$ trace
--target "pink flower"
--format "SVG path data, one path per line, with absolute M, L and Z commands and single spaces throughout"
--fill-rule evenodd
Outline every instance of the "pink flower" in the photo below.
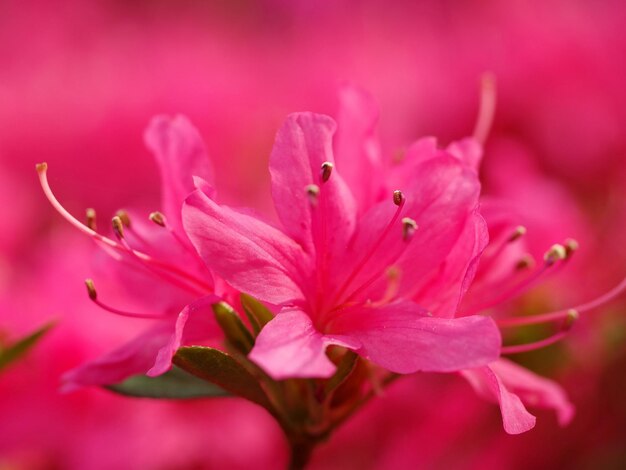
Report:
M 130 312 L 109 306 L 101 301 L 92 280 L 86 280 L 90 298 L 102 308 L 119 315 L 152 321 L 153 325 L 133 340 L 97 359 L 67 373 L 64 377 L 67 389 L 85 385 L 98 385 L 116 383 L 134 374 L 159 375 L 170 369 L 172 356 L 180 346 L 191 342 L 195 344 L 220 336 L 220 331 L 212 320 L 211 305 L 220 299 L 215 293 L 213 278 L 197 255 L 182 229 L 180 208 L 185 197 L 198 186 L 211 193 L 212 170 L 202 142 L 195 128 L 183 117 L 172 118 L 161 116 L 153 119 L 145 135 L 146 143 L 154 154 L 161 170 L 164 214 L 156 211 L 149 216 L 152 222 L 149 226 L 138 219 L 132 218 L 125 212 L 120 212 L 113 219 L 113 229 L 118 241 L 99 234 L 95 229 L 95 213 L 88 211 L 86 225 L 78 221 L 61 206 L 52 193 L 48 184 L 45 164 L 39 165 L 38 170 L 44 191 L 55 208 L 74 226 L 91 237 L 109 256 L 101 262 L 101 268 L 109 277 L 113 274 L 118 283 L 130 290 L 135 304 L 145 307 L 146 311 L 141 313 Z
M 186 232 L 208 267 L 236 289 L 280 307 L 279 313 L 261 332 L 249 357 L 276 379 L 291 377 L 329 377 L 336 368 L 324 353 L 328 345 L 344 346 L 388 370 L 401 373 L 420 371 L 448 372 L 487 364 L 499 357 L 500 335 L 492 319 L 484 317 L 440 318 L 411 300 L 430 282 L 437 282 L 440 267 L 450 252 L 454 250 L 469 221 L 477 222 L 476 210 L 480 187 L 475 172 L 449 153 L 441 152 L 415 165 L 414 178 L 382 200 L 345 182 L 358 180 L 349 172 L 359 170 L 359 165 L 346 163 L 346 180 L 340 154 L 336 163 L 333 154 L 334 120 L 322 115 L 303 113 L 290 115 L 278 134 L 270 159 L 273 198 L 280 222 L 279 228 L 243 211 L 216 204 L 203 190 L 196 190 L 186 199 L 183 210 L 183 221 Z M 475 255 L 471 247 L 463 251 L 467 258 Z M 376 202 L 370 206 L 363 202 L 368 197 Z M 360 200 L 354 200 L 353 187 Z

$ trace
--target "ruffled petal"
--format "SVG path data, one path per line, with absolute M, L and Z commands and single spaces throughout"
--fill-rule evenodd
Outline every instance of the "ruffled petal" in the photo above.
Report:
M 291 301 L 301 301 L 304 297 L 303 288 L 311 283 L 306 279 L 312 271 L 310 260 L 299 245 L 279 230 L 251 216 L 217 204 L 201 191 L 197 190 L 188 197 L 183 208 L 183 218 L 184 228 L 196 249 L 208 267 L 237 289 L 269 303 L 278 304 Z
M 153 153 L 160 168 L 162 184 L 162 209 L 173 229 L 178 231 L 182 230 L 181 211 L 182 205 L 185 199 L 195 188 L 193 176 L 201 177 L 208 185 L 212 185 L 214 180 L 212 167 L 202 140 L 197 130 L 186 117 L 178 115 L 174 117 L 166 116 L 157 116 L 152 119 L 144 135 L 146 145 Z
M 370 253 L 366 266 L 351 282 L 352 286 L 370 285 L 362 294 L 361 300 L 381 298 L 387 290 L 388 278 L 384 275 L 390 265 L 395 267 L 399 278 L 396 297 L 411 298 L 440 274 L 440 266 L 456 245 L 466 225 L 467 220 L 476 209 L 480 187 L 475 171 L 467 168 L 457 159 L 447 154 L 439 157 L 428 159 L 416 167 L 416 177 L 410 188 L 400 188 L 404 193 L 406 201 L 400 216 L 382 239 L 380 237 L 392 219 L 397 208 L 390 200 L 379 203 L 366 213 L 359 223 L 359 229 L 343 263 L 346 267 L 358 263 L 365 253 Z M 413 218 L 419 228 L 409 240 L 403 239 L 403 217 Z M 458 254 L 459 258 L 472 259 L 472 247 L 464 247 L 468 252 Z
M 289 308 L 282 311 L 263 328 L 256 340 L 255 345 L 249 355 L 249 359 L 255 362 L 267 372 L 272 378 L 279 380 L 290 378 L 323 378 L 330 377 L 336 369 L 334 365 L 325 354 L 326 347 L 331 344 L 336 344 L 353 348 L 358 347 L 358 343 L 339 337 L 327 337 L 315 329 L 309 316 L 302 310 Z
M 340 174 L 337 168 L 333 168 L 327 182 L 322 180 L 322 164 L 326 162 L 334 164 L 332 141 L 336 126 L 334 121 L 328 116 L 310 113 L 297 113 L 289 116 L 279 131 L 270 158 L 270 170 L 272 182 L 272 193 L 277 213 L 286 233 L 303 246 L 308 253 L 318 252 L 318 263 L 330 263 L 344 250 L 353 233 L 356 222 L 356 204 L 353 196 Z M 319 187 L 319 195 L 312 197 L 306 190 L 312 185 Z
M 381 174 L 383 170 L 380 145 L 376 136 L 376 128 L 379 116 L 378 107 L 373 98 L 370 94 L 353 85 L 344 85 L 340 90 L 339 95 L 338 130 L 336 135 L 334 148 L 338 169 L 355 196 L 360 213 L 385 196 L 383 184 L 385 177 Z
M 574 415 L 575 411 L 574 407 L 563 390 L 560 385 L 553 381 L 537 375 L 530 371 L 506 359 L 501 359 L 490 365 L 490 368 L 499 376 L 501 380 L 509 389 L 520 397 L 524 403 L 532 407 L 553 409 L 557 413 L 557 417 L 560 425 L 564 426 L 570 423 Z
M 133 375 L 144 374 L 154 365 L 155 359 L 159 351 L 170 339 L 175 322 L 161 322 L 127 343 L 93 361 L 84 364 L 68 372 L 62 378 L 62 391 L 71 391 L 86 386 L 108 385 L 118 383 Z
M 535 426 L 536 418 L 526 410 L 525 406 L 517 395 L 510 392 L 497 374 L 492 370 L 491 365 L 471 370 L 462 371 L 461 375 L 468 380 L 477 393 L 485 399 L 499 403 L 502 416 L 504 430 L 509 434 L 519 434 L 527 431 L 531 429 Z
M 483 147 L 475 138 L 470 137 L 458 141 L 452 142 L 446 149 L 446 151 L 457 158 L 469 167 L 477 171 L 478 171 L 483 155 Z
M 372 307 L 348 308 L 338 311 L 327 326 L 327 332 L 341 335 L 361 344 L 357 351 L 360 355 L 391 371 L 399 373 L 412 373 L 417 371 L 448 372 L 484 365 L 494 361 L 500 355 L 501 341 L 499 330 L 491 318 L 480 316 L 465 317 L 456 319 L 445 319 L 428 316 L 424 310 L 415 303 L 403 301 L 381 307 Z
M 186 306 L 179 314 L 175 323 L 174 331 L 170 336 L 169 340 L 164 346 L 159 349 L 156 359 L 152 367 L 148 370 L 146 375 L 154 377 L 162 374 L 171 369 L 173 356 L 182 345 L 214 338 L 218 337 L 222 332 L 217 326 L 210 306 L 221 299 L 214 295 L 209 295 L 198 300 Z
M 455 316 L 460 302 L 472 282 L 477 271 L 480 258 L 488 243 L 489 237 L 487 226 L 483 217 L 476 210 L 467 220 L 464 228 L 456 243 L 440 268 L 439 272 L 433 278 L 432 282 L 425 286 L 414 298 L 417 303 L 426 307 L 436 316 L 450 318 Z

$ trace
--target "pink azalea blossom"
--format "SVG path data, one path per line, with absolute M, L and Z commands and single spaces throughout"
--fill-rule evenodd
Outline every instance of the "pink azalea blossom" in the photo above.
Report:
M 474 218 L 479 194 L 479 184 L 475 173 L 456 158 L 444 152 L 416 165 L 415 180 L 369 207 L 356 202 L 351 188 L 342 177 L 341 157 L 335 162 L 332 147 L 336 125 L 330 117 L 308 113 L 290 115 L 279 132 L 270 159 L 273 199 L 282 226 L 276 227 L 247 213 L 217 204 L 203 190 L 197 190 L 185 200 L 183 220 L 186 232 L 209 267 L 235 288 L 281 308 L 279 313 L 261 332 L 249 357 L 276 379 L 291 377 L 329 377 L 336 368 L 324 353 L 328 345 L 339 345 L 354 350 L 364 357 L 394 372 L 436 371 L 449 372 L 492 362 L 499 354 L 500 335 L 492 320 L 486 317 L 440 318 L 410 300 L 427 279 L 432 280 L 449 252 L 453 250 L 468 220 Z M 358 166 L 345 164 L 347 173 Z
M 159 116 L 153 120 L 146 132 L 145 141 L 155 156 L 160 168 L 163 182 L 163 213 L 152 212 L 150 225 L 123 212 L 114 217 L 113 224 L 117 241 L 95 232 L 95 213 L 88 214 L 86 225 L 75 219 L 56 200 L 48 185 L 45 165 L 38 167 L 44 192 L 60 213 L 81 231 L 92 237 L 108 256 L 102 260 L 100 269 L 109 277 L 113 274 L 119 284 L 130 290 L 135 301 L 145 311 L 136 313 L 112 307 L 101 301 L 92 280 L 87 281 L 89 294 L 93 301 L 106 310 L 119 315 L 152 321 L 153 325 L 133 340 L 97 359 L 67 373 L 64 378 L 68 390 L 79 386 L 117 383 L 133 374 L 159 375 L 170 369 L 172 356 L 181 345 L 192 343 L 196 344 L 219 337 L 220 333 L 211 316 L 211 305 L 220 299 L 215 294 L 213 278 L 199 259 L 181 227 L 180 207 L 186 195 L 198 186 L 213 194 L 209 186 L 212 176 L 209 161 L 198 133 L 186 118 Z

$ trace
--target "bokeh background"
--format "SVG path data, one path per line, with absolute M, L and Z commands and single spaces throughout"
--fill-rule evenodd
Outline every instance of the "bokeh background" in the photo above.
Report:
M 506 198 L 529 229 L 528 244 L 537 253 L 571 235 L 582 244 L 569 268 L 509 307 L 537 311 L 577 304 L 607 290 L 626 274 L 626 119 L 626 7 L 622 1 L 421 1 L 417 2 L 268 0 L 174 1 L 0 1 L 0 340 L 9 342 L 54 319 L 56 326 L 28 356 L 0 373 L 0 469 L 133 469 L 278 468 L 287 462 L 287 448 L 278 428 L 262 409 L 236 399 L 184 402 L 159 402 L 121 397 L 95 388 L 59 395 L 58 386 L 62 373 L 131 337 L 142 326 L 100 311 L 88 301 L 82 281 L 91 274 L 93 244 L 76 233 L 50 208 L 37 183 L 34 163 L 48 161 L 51 185 L 64 205 L 76 215 L 93 206 L 105 222 L 121 207 L 149 212 L 159 207 L 158 171 L 141 137 L 152 115 L 183 113 L 197 126 L 215 163 L 220 200 L 270 211 L 267 161 L 276 130 L 288 112 L 307 110 L 336 115 L 338 88 L 347 81 L 369 90 L 380 104 L 380 138 L 386 154 L 401 151 L 419 136 L 436 135 L 443 144 L 470 134 L 476 118 L 480 75 L 489 70 L 497 78 L 498 106 L 481 174 L 487 196 Z M 539 411 L 537 428 L 521 436 L 504 435 L 497 407 L 480 400 L 459 376 L 421 375 L 400 380 L 353 419 L 314 454 L 312 468 L 623 468 L 626 461 L 626 300 L 622 298 L 581 319 L 565 342 L 515 359 L 562 384 L 578 409 L 572 425 L 560 429 L 552 413 Z

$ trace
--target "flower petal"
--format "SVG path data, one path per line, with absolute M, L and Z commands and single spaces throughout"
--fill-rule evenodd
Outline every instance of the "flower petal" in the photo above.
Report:
M 146 373 L 154 363 L 157 353 L 170 339 L 173 327 L 173 322 L 161 322 L 127 343 L 104 355 L 90 362 L 84 364 L 68 372 L 62 377 L 62 391 L 71 391 L 84 386 L 106 385 L 120 382 L 133 375 Z
M 530 406 L 553 409 L 556 411 L 559 423 L 562 426 L 569 424 L 574 415 L 574 407 L 561 387 L 556 382 L 537 375 L 530 371 L 506 359 L 500 359 L 489 366 L 498 375 L 503 383 L 511 390 L 521 398 L 523 402 Z
M 181 211 L 183 200 L 195 189 L 193 176 L 198 176 L 210 184 L 213 182 L 213 171 L 203 142 L 197 130 L 186 117 L 178 115 L 173 117 L 163 115 L 154 117 L 147 128 L 144 137 L 147 146 L 154 154 L 160 168 L 163 192 L 162 197 L 162 209 L 173 229 L 178 231 L 182 230 Z
M 353 276 L 352 286 L 369 285 L 368 289 L 362 292 L 361 300 L 375 300 L 384 296 L 388 286 L 388 279 L 383 275 L 389 266 L 394 266 L 400 274 L 396 297 L 410 298 L 419 293 L 424 286 L 433 282 L 436 276 L 441 275 L 440 266 L 455 246 L 466 225 L 468 217 L 474 212 L 477 205 L 480 186 L 475 172 L 465 167 L 457 158 L 445 155 L 429 159 L 417 166 L 415 179 L 408 189 L 401 188 L 407 200 L 400 216 L 381 241 L 380 236 L 398 208 L 389 201 L 379 203 L 366 213 L 359 223 L 359 229 L 351 246 L 345 256 L 344 266 L 348 266 L 363 258 L 363 253 L 371 253 L 367 261 L 366 269 L 362 269 L 358 276 Z M 403 239 L 402 217 L 410 217 L 419 227 L 410 240 Z M 467 260 L 473 256 L 470 251 L 465 254 Z M 379 275 L 371 283 L 372 273 Z
M 279 230 L 251 216 L 217 204 L 198 189 L 188 197 L 183 208 L 183 218 L 184 228 L 196 249 L 208 267 L 237 289 L 269 303 L 278 304 L 303 298 L 302 286 L 308 285 L 305 280 L 311 271 L 309 258 L 305 255 L 300 246 Z
M 435 316 L 450 318 L 455 316 L 461 299 L 467 291 L 476 273 L 480 257 L 488 243 L 489 236 L 485 220 L 476 210 L 467 220 L 463 231 L 432 282 L 424 286 L 420 292 L 414 297 L 414 301 L 428 308 Z
M 292 308 L 281 311 L 262 329 L 250 354 L 249 358 L 260 366 L 275 380 L 298 377 L 307 378 L 317 377 L 322 378 L 330 377 L 337 368 L 325 354 L 326 347 L 331 344 L 337 344 L 353 348 L 358 347 L 358 343 L 344 341 L 340 338 L 326 337 L 315 329 L 309 316 L 302 310 Z
M 340 106 L 338 114 L 338 128 L 334 146 L 337 165 L 344 179 L 351 189 L 362 212 L 384 196 L 381 155 L 380 145 L 376 136 L 376 130 L 379 114 L 377 105 L 371 95 L 358 87 L 350 85 L 344 85 L 340 90 L 339 96 Z
M 499 376 L 494 372 L 490 366 L 483 367 L 470 370 L 462 371 L 461 375 L 466 378 L 478 394 L 484 398 L 499 403 L 501 411 L 504 430 L 509 434 L 519 434 L 527 431 L 531 429 L 535 426 L 536 418 L 526 410 L 525 406 L 517 395 L 509 391 L 503 383 Z
M 460 160 L 469 167 L 477 171 L 482 160 L 483 152 L 483 147 L 475 138 L 470 137 L 458 141 L 452 142 L 446 149 L 446 151 Z
M 290 115 L 279 131 L 270 158 L 270 170 L 272 182 L 272 193 L 276 210 L 286 233 L 299 243 L 310 253 L 317 251 L 319 256 L 331 261 L 344 250 L 353 233 L 356 222 L 356 204 L 352 194 L 335 167 L 326 182 L 322 181 L 321 170 L 323 162 L 334 164 L 332 148 L 332 139 L 336 126 L 334 121 L 327 116 L 310 113 L 298 113 Z M 315 202 L 312 202 L 307 190 L 310 185 L 315 185 L 320 189 Z
M 399 373 L 410 373 L 418 371 L 449 372 L 487 364 L 499 357 L 501 342 L 499 331 L 491 318 L 480 316 L 465 317 L 456 319 L 447 319 L 428 316 L 424 310 L 413 302 L 403 301 L 381 307 L 367 307 L 349 308 L 337 312 L 327 327 L 328 332 L 351 338 L 361 344 L 357 353 L 388 370 Z
M 221 334 L 221 330 L 217 326 L 210 306 L 221 299 L 214 295 L 209 295 L 198 300 L 186 306 L 179 314 L 176 320 L 174 331 L 165 345 L 159 349 L 154 365 L 148 370 L 146 375 L 153 377 L 164 373 L 171 369 L 173 356 L 182 345 L 214 338 Z

